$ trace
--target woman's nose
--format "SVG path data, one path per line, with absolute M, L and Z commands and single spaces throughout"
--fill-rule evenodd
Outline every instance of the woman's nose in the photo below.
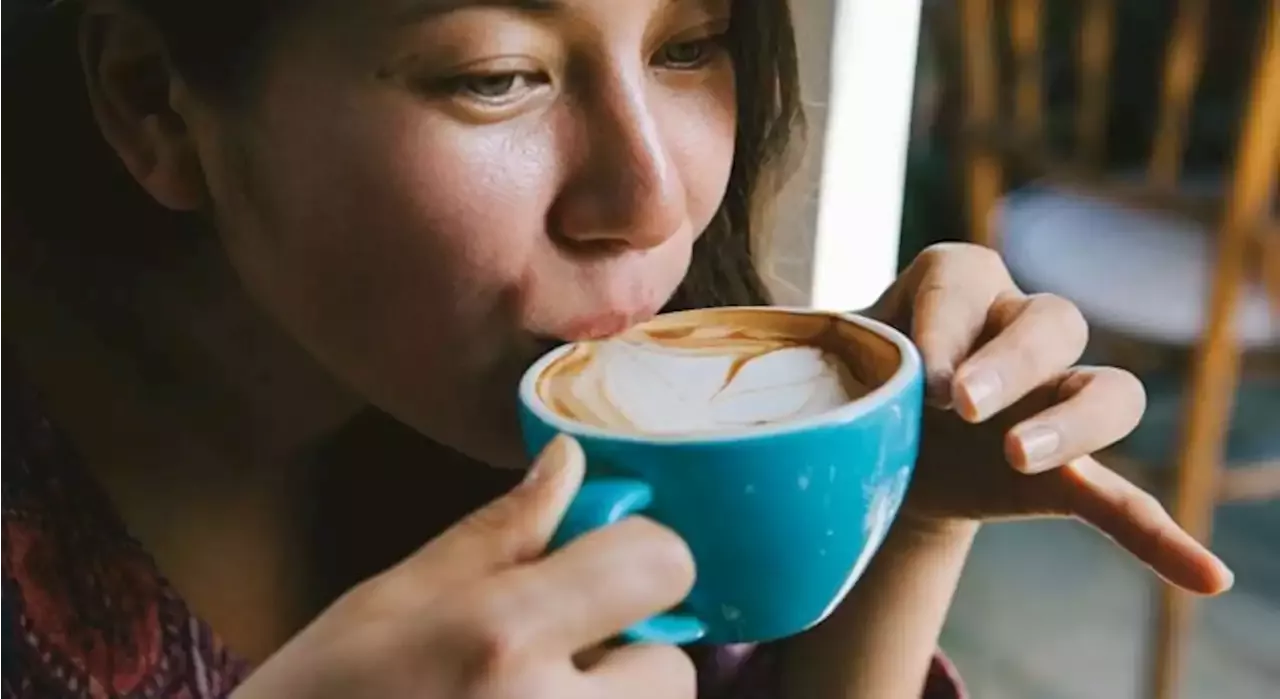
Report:
M 643 87 L 632 87 L 620 84 L 609 90 L 599 90 L 579 104 L 570 150 L 575 164 L 550 213 L 551 233 L 570 243 L 626 249 L 649 249 L 670 239 L 687 223 L 686 199 L 682 182 L 666 150 L 658 119 L 647 104 Z

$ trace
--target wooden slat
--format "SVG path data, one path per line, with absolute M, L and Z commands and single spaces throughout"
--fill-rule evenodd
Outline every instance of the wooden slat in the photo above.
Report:
M 1272 222 L 1263 227 L 1257 240 L 1259 267 L 1259 272 L 1263 286 L 1267 293 L 1273 313 L 1280 317 L 1280 223 Z
M 1245 468 L 1234 468 L 1226 471 L 1223 475 L 1218 494 L 1219 502 L 1240 502 L 1269 500 L 1280 496 L 1280 460 Z
M 966 127 L 982 130 L 996 127 L 999 116 L 998 77 L 994 42 L 991 30 L 993 25 L 993 0 L 961 0 L 961 46 L 964 64 L 964 104 Z M 1003 174 L 998 154 L 982 144 L 974 142 L 969 144 L 965 157 L 966 180 L 970 236 L 976 243 L 994 247 L 995 235 L 990 222 L 990 212 L 1001 193 Z
M 1270 0 L 1265 7 L 1260 28 L 1262 41 L 1246 105 L 1246 112 L 1235 156 L 1232 183 L 1221 228 L 1205 338 L 1196 356 L 1180 445 L 1173 516 L 1191 535 L 1204 542 L 1209 538 L 1225 434 L 1240 362 L 1235 333 L 1235 311 L 1243 292 L 1249 247 L 1248 232 L 1259 224 L 1269 210 L 1276 181 L 1275 164 L 1280 143 L 1280 0 Z M 1151 688 L 1155 699 L 1171 699 L 1177 686 L 1192 618 L 1192 600 L 1187 594 L 1164 585 L 1161 592 L 1157 614 L 1155 655 Z
M 1032 179 L 1055 187 L 1089 196 L 1095 196 L 1125 206 L 1166 213 L 1189 219 L 1208 228 L 1216 227 L 1221 220 L 1222 206 L 1220 195 L 1182 192 L 1159 189 L 1142 179 L 1131 181 L 1104 178 L 1095 170 L 1083 167 L 1076 163 L 1055 158 L 1037 141 L 1021 138 L 1005 129 L 993 128 L 982 132 L 970 131 L 963 136 L 968 143 L 977 144 L 996 153 L 1018 177 Z
M 1209 0 L 1180 0 L 1170 39 L 1166 48 L 1158 118 L 1149 165 L 1149 178 L 1159 186 L 1173 188 L 1179 176 L 1193 97 L 1202 72 L 1205 28 L 1207 23 Z
M 1079 82 L 1080 99 L 1076 125 L 1077 153 L 1081 165 L 1093 168 L 1100 167 L 1105 155 L 1105 146 L 1108 104 L 1109 70 L 1114 49 L 1115 17 L 1115 0 L 1088 0 L 1084 3 L 1078 38 Z
M 1280 497 L 1280 461 L 1271 460 L 1252 464 L 1234 466 L 1223 473 L 1216 494 L 1215 502 L 1221 503 L 1263 501 Z M 1144 490 L 1159 494 L 1167 489 L 1172 471 L 1140 459 L 1135 458 L 1118 449 L 1110 449 L 1094 454 L 1100 462 Z
M 1040 137 L 1043 127 L 1043 59 L 1042 55 L 1043 11 L 1042 0 L 1014 0 L 1010 3 L 1008 14 L 1010 42 L 1014 61 L 1014 123 L 1019 134 L 1025 137 Z
M 962 49 L 965 66 L 965 101 L 966 115 L 969 127 L 987 127 L 995 125 L 999 114 L 998 73 L 993 35 L 991 29 L 994 15 L 993 0 L 961 0 Z

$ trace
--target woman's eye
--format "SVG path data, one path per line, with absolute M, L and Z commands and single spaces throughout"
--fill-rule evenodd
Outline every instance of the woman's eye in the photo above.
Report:
M 488 104 L 506 104 L 517 100 L 547 81 L 532 73 L 508 72 L 504 73 L 481 74 L 458 76 L 450 81 L 450 88 L 455 94 Z
M 655 63 L 662 67 L 678 69 L 686 69 L 699 67 L 710 61 L 722 47 L 722 37 L 710 37 L 697 40 L 674 42 L 663 45 L 655 59 Z
M 477 96 L 488 98 L 500 97 L 507 94 L 520 84 L 521 76 L 513 73 L 505 74 L 477 76 L 466 78 L 462 84 L 465 90 Z

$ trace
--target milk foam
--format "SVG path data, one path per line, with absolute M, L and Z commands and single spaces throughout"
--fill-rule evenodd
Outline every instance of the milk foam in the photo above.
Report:
M 580 344 L 546 371 L 538 392 L 551 409 L 566 417 L 607 429 L 653 434 L 668 434 L 730 431 L 794 421 L 824 413 L 848 403 L 866 393 L 841 360 L 818 347 L 794 339 L 753 333 L 745 329 L 711 326 L 667 337 L 636 332 L 604 341 Z

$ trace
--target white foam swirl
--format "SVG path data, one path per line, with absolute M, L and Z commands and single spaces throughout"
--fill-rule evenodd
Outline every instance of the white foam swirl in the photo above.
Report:
M 712 337 L 694 346 L 678 346 L 631 335 L 575 348 L 580 355 L 572 358 L 573 368 L 549 377 L 540 392 L 555 411 L 573 419 L 609 429 L 659 434 L 744 430 L 757 426 L 789 422 L 824 413 L 854 400 L 863 394 L 842 362 L 815 346 L 748 338 L 723 338 L 721 347 Z

